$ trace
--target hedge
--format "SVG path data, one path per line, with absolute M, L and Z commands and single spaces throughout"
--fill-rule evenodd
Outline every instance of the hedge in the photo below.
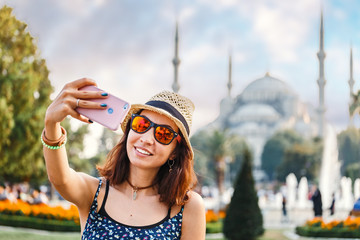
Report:
M 223 229 L 223 222 L 224 221 L 220 220 L 216 222 L 211 222 L 206 224 L 206 233 L 221 233 L 223 231 L 222 227 Z
M 10 215 L 4 214 L 0 214 L 0 225 L 6 226 L 19 227 L 37 229 L 52 231 L 69 232 L 80 232 L 80 226 L 73 221 L 64 220 L 44 219 L 36 217 L 26 216 Z
M 326 229 L 319 226 L 318 227 L 310 226 L 303 226 L 299 227 L 296 227 L 296 234 L 307 237 L 315 237 L 336 238 L 360 238 L 360 231 L 359 229 L 339 228 Z

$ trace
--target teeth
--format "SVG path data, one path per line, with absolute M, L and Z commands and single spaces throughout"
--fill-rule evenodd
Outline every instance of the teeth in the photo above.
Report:
M 138 152 L 142 153 L 143 154 L 150 155 L 150 153 L 142 149 L 136 148 Z

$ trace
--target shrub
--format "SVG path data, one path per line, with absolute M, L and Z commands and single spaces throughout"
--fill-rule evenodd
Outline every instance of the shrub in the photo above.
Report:
M 329 222 L 325 222 L 320 218 L 314 218 L 313 220 L 307 221 L 305 225 L 296 227 L 296 233 L 301 236 L 312 237 L 338 238 L 360 238 L 360 217 L 353 217 L 349 216 L 346 220 L 341 221 L 335 220 Z
M 57 231 L 76 232 L 80 232 L 80 225 L 74 222 L 75 221 L 65 220 L 43 219 L 35 217 L 23 216 L 0 214 L 0 225 L 6 226 L 19 227 L 37 229 L 52 231 Z
M 223 223 L 220 219 L 220 221 L 208 223 L 206 225 L 206 233 L 218 233 L 222 232 Z
M 264 233 L 262 214 L 258 205 L 258 197 L 255 188 L 255 184 L 252 173 L 252 169 L 251 156 L 249 150 L 244 150 L 244 161 L 240 172 L 235 183 L 233 197 L 232 195 L 231 201 L 226 213 L 223 230 L 225 237 L 231 240 L 246 239 L 250 240 L 254 239 Z

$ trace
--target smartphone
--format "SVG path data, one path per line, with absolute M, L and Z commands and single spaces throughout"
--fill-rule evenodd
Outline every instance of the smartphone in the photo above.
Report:
M 106 109 L 93 109 L 83 108 L 77 107 L 75 110 L 82 115 L 87 117 L 91 120 L 100 124 L 114 131 L 116 131 L 125 117 L 128 113 L 131 105 L 128 102 L 108 93 L 108 98 L 96 99 L 87 99 L 91 101 L 108 104 Z M 78 90 L 95 91 L 104 91 L 94 86 L 90 85 L 82 88 Z

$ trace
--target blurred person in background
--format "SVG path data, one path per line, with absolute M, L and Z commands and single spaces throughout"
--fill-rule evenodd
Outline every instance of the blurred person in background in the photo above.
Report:
M 17 197 L 13 190 L 12 186 L 8 185 L 7 186 L 6 184 L 5 189 L 6 198 L 12 202 L 16 202 L 17 201 Z
M 0 201 L 7 200 L 7 196 L 5 190 L 5 189 L 1 184 L 0 187 Z
M 317 186 L 313 186 L 311 199 L 313 202 L 313 206 L 314 216 L 317 217 L 322 217 L 323 211 L 322 206 L 322 202 L 321 193 Z

